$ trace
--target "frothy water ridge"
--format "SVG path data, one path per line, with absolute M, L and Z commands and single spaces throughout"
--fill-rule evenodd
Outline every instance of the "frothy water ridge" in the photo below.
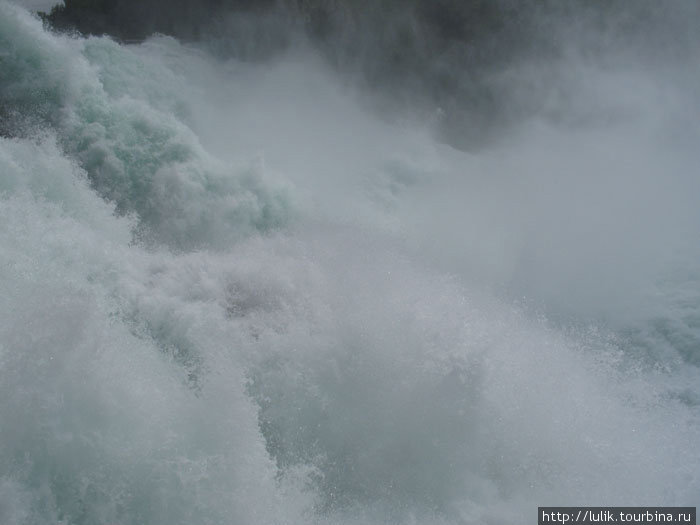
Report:
M 430 123 L 388 122 L 372 115 L 365 97 L 341 83 L 304 45 L 271 62 L 257 64 L 212 58 L 204 49 L 161 36 L 137 45 L 51 34 L 27 11 L 0 0 L 0 233 L 0 524 L 530 523 L 538 505 L 700 505 L 700 302 L 697 121 L 697 100 L 685 84 L 652 79 L 642 70 L 606 70 L 584 63 L 544 75 L 575 88 L 576 104 L 553 99 L 547 115 L 511 130 L 503 141 L 475 154 L 458 151 L 431 139 Z

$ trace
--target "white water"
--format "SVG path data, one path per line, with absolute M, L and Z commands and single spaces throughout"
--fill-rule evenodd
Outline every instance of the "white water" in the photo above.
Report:
M 317 523 L 531 523 L 538 505 L 698 505 L 700 498 L 700 286 L 698 278 L 698 107 L 691 83 L 653 77 L 641 68 L 604 69 L 578 60 L 565 69 L 514 71 L 518 79 L 556 78 L 564 94 L 542 113 L 559 117 L 527 121 L 488 149 L 469 155 L 432 140 L 430 123 L 386 122 L 371 113 L 368 98 L 343 84 L 304 46 L 264 65 L 216 60 L 203 51 L 160 36 L 138 46 L 121 46 L 105 38 L 78 39 L 49 34 L 27 12 L 0 1 L 0 94 L 20 114 L 25 138 L 0 138 L 0 523 L 36 524 Z

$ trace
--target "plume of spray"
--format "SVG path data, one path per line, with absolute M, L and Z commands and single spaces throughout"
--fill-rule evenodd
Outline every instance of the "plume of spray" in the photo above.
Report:
M 463 61 L 475 47 L 457 28 L 426 29 L 431 10 L 416 2 L 405 19 L 417 55 L 391 70 L 393 37 L 374 55 L 357 53 L 373 24 L 396 9 L 390 2 L 373 8 L 338 3 L 336 16 L 356 20 L 339 36 L 316 19 L 317 37 L 300 36 L 293 20 L 288 39 L 268 46 L 260 37 L 284 22 L 280 15 L 230 15 L 220 27 L 258 20 L 265 27 L 184 44 L 162 34 L 126 47 L 104 37 L 68 37 L 45 32 L 38 21 L 0 2 L 0 107 L 16 110 L 25 130 L 1 141 L 0 258 L 0 520 L 21 523 L 524 523 L 532 518 L 536 501 L 566 504 L 696 505 L 700 488 L 698 360 L 697 209 L 698 126 L 690 117 L 698 102 L 684 44 L 665 35 L 693 19 L 670 14 L 652 36 L 678 45 L 658 60 L 633 39 L 588 41 L 601 20 L 579 7 L 530 14 L 561 44 L 490 65 L 486 55 L 472 72 Z M 461 130 L 480 130 L 469 115 L 495 113 L 488 141 L 465 140 Z M 482 85 L 494 100 L 466 97 Z M 444 76 L 422 68 L 434 56 Z M 466 3 L 460 12 L 478 16 L 477 3 Z M 329 4 L 307 2 L 299 10 L 320 9 Z

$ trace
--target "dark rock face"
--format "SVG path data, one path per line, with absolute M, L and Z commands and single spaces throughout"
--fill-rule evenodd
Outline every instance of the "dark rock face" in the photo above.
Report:
M 551 57 L 582 35 L 588 35 L 586 45 L 604 52 L 610 47 L 634 40 L 634 45 L 651 41 L 660 34 L 656 29 L 666 23 L 676 24 L 688 12 L 696 16 L 700 10 L 696 0 L 678 0 L 670 10 L 657 0 L 65 0 L 65 5 L 55 7 L 45 18 L 54 28 L 76 30 L 85 34 L 107 34 L 122 40 L 141 40 L 156 32 L 187 40 L 235 37 L 242 26 L 227 23 L 237 15 L 256 15 L 244 21 L 248 26 L 258 24 L 268 15 L 276 16 L 279 23 L 273 28 L 280 33 L 301 29 L 334 61 L 340 65 L 362 62 L 370 75 L 390 77 L 397 73 L 416 71 L 423 75 L 428 71 L 455 65 L 463 70 L 476 67 L 496 68 L 525 56 Z M 654 47 L 662 50 L 674 44 L 689 47 L 698 40 L 682 43 L 679 32 L 666 29 L 672 40 L 652 43 Z
M 106 34 L 123 41 L 139 41 L 158 31 L 185 40 L 206 40 L 217 53 L 248 60 L 261 60 L 283 50 L 296 34 L 304 34 L 333 65 L 386 96 L 387 102 L 431 111 L 439 107 L 448 141 L 461 148 L 486 140 L 503 123 L 537 110 L 537 99 L 547 94 L 521 92 L 516 95 L 502 73 L 511 66 L 531 61 L 554 63 L 573 46 L 599 58 L 623 49 L 633 50 L 645 61 L 656 53 L 660 62 L 683 54 L 700 44 L 697 28 L 681 32 L 674 29 L 700 17 L 698 0 L 677 0 L 672 11 L 656 0 L 65 0 L 65 6 L 54 8 L 44 19 L 56 29 L 76 30 L 85 34 Z M 469 144 L 455 144 L 457 135 Z
M 526 35 L 534 6 L 539 0 L 65 0 L 65 6 L 56 7 L 45 18 L 54 28 L 76 30 L 84 34 L 106 34 L 123 41 L 139 41 L 156 32 L 187 40 L 205 39 L 216 43 L 217 50 L 236 55 L 247 54 L 246 59 L 259 59 L 285 47 L 291 32 L 302 32 L 315 44 L 332 64 L 358 74 L 370 86 L 391 94 L 394 99 L 414 106 L 419 98 L 430 106 L 441 106 L 450 119 L 462 119 L 466 106 L 474 114 L 472 120 L 486 123 L 487 119 L 477 116 L 475 108 L 493 116 L 492 104 L 497 100 L 477 79 L 477 70 L 499 67 L 512 60 L 526 48 L 530 41 Z
M 265 9 L 272 6 L 273 0 L 254 1 L 250 0 L 81 0 L 65 0 L 65 6 L 56 6 L 46 18 L 55 27 L 61 29 L 75 29 L 85 34 L 107 34 L 122 40 L 141 40 L 154 33 L 162 33 L 186 39 L 196 39 L 201 37 L 201 33 L 221 10 Z
M 474 43 L 494 33 L 509 29 L 512 22 L 530 9 L 531 0 L 517 2 L 517 9 L 502 0 L 376 0 L 372 2 L 364 0 L 116 0 L 65 0 L 65 5 L 56 7 L 45 17 L 54 27 L 76 29 L 85 34 L 108 34 L 118 38 L 133 40 L 142 39 L 155 32 L 163 33 L 182 38 L 196 38 L 215 21 L 228 13 L 282 10 L 304 22 L 310 34 L 318 38 L 327 38 L 347 31 L 362 32 L 383 27 L 392 30 L 396 20 L 410 20 L 412 29 L 444 40 Z

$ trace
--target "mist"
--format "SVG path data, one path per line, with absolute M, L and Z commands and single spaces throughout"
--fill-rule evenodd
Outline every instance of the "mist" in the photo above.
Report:
M 655 287 L 697 256 L 697 126 L 692 117 L 699 102 L 695 79 L 700 78 L 687 59 L 687 47 L 672 62 L 658 59 L 674 51 L 660 49 L 647 53 L 636 40 L 604 33 L 601 27 L 598 41 L 589 33 L 572 33 L 555 57 L 526 56 L 497 72 L 485 71 L 481 83 L 499 87 L 500 106 L 491 113 L 493 120 L 477 143 L 457 134 L 459 129 L 472 128 L 468 113 L 478 101 L 463 99 L 457 127 L 431 94 L 411 93 L 420 102 L 408 107 L 396 101 L 384 104 L 396 92 L 383 84 L 367 87 L 367 80 L 332 63 L 310 40 L 298 35 L 286 50 L 262 62 L 220 57 L 201 61 L 198 49 L 209 49 L 209 43 L 193 46 L 190 58 L 170 64 L 194 81 L 195 97 L 192 125 L 199 137 L 217 157 L 235 160 L 245 156 L 292 181 L 301 199 L 312 199 L 315 219 L 343 225 L 354 224 L 392 238 L 411 256 L 469 281 L 472 285 L 525 300 L 553 315 L 579 322 L 625 323 L 659 313 Z M 451 76 L 468 75 L 454 63 Z M 659 42 L 671 40 L 669 35 L 655 35 Z M 454 146 L 466 139 L 467 151 Z
M 679 1 L 671 10 L 653 2 L 413 2 L 177 3 L 159 17 L 160 2 L 71 3 L 41 18 L 0 0 L 0 324 L 0 447 L 0 521 L 28 524 L 189 523 L 525 523 L 533 520 L 539 505 L 698 505 L 700 361 L 699 185 L 698 5 Z

